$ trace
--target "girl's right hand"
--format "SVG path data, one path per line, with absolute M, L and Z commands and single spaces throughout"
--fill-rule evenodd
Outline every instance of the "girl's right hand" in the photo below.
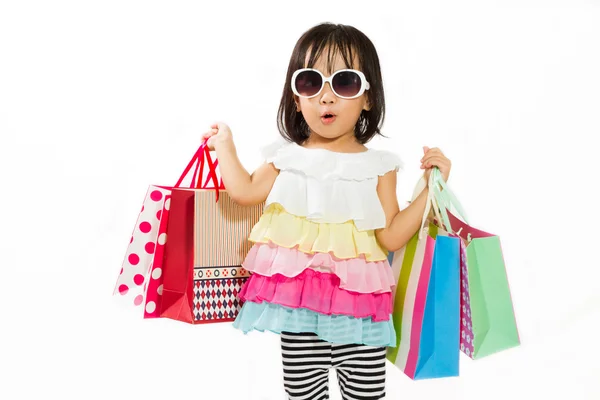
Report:
M 215 150 L 215 146 L 220 146 L 224 144 L 233 144 L 233 139 L 231 131 L 228 125 L 224 123 L 218 122 L 220 123 L 213 123 L 210 130 L 206 132 L 202 135 L 202 141 L 208 139 L 207 144 L 210 150 Z

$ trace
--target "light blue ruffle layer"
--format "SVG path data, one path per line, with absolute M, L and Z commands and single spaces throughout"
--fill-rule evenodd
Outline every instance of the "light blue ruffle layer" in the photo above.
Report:
M 266 302 L 258 303 L 246 301 L 243 306 L 233 324 L 234 328 L 241 330 L 246 334 L 250 331 L 255 330 L 262 332 L 266 330 L 279 334 L 283 331 L 296 332 L 314 332 L 322 339 L 332 343 L 353 344 L 357 343 L 372 346 L 381 346 L 396 347 L 396 335 L 391 314 L 389 321 L 372 322 L 371 318 L 356 318 L 344 315 L 327 315 L 318 313 L 311 310 L 300 308 L 296 309 Z

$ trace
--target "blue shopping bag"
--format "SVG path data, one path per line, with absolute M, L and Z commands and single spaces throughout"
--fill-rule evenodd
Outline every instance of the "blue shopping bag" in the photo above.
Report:
M 460 239 L 454 235 L 450 235 L 442 228 L 438 205 L 433 191 L 431 190 L 421 228 L 402 249 L 389 256 L 397 284 L 394 293 L 393 321 L 397 336 L 397 346 L 388 348 L 387 358 L 413 380 L 459 376 L 460 310 Z M 430 218 L 428 212 L 431 207 L 438 220 Z M 431 185 L 438 176 L 432 174 Z
M 441 377 L 450 377 L 459 375 L 460 311 L 460 239 L 456 237 L 444 236 L 437 234 L 436 241 L 422 327 L 418 358 L 415 371 L 415 379 L 427 379 Z

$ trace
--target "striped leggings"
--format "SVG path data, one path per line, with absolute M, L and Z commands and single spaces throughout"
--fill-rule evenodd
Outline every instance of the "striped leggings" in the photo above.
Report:
M 347 400 L 371 400 L 385 398 L 386 356 L 387 347 L 374 347 L 361 344 L 336 344 L 321 340 L 313 333 L 301 333 L 283 332 L 280 334 L 283 366 L 284 386 L 290 400 L 322 400 L 329 399 L 329 369 L 333 367 L 336 371 L 342 399 Z

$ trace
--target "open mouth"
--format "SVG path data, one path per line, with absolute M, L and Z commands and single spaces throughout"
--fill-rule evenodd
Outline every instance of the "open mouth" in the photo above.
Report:
M 324 124 L 328 124 L 334 122 L 336 117 L 334 114 L 328 113 L 326 113 L 321 116 L 321 120 Z

